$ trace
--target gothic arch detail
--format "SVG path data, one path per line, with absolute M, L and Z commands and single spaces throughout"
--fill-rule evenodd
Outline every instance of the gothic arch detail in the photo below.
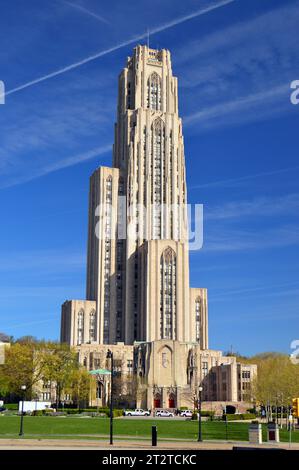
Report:
M 81 308 L 77 315 L 77 344 L 79 345 L 83 343 L 84 341 L 84 310 L 82 309 Z
M 96 312 L 94 309 L 90 311 L 89 318 L 89 342 L 93 342 L 96 341 Z
M 201 341 L 201 326 L 202 306 L 202 302 L 200 296 L 198 296 L 195 301 L 195 338 L 197 343 L 200 343 Z
M 157 111 L 161 110 L 162 106 L 161 105 L 161 79 L 157 73 L 153 72 L 149 77 L 147 83 L 147 108 Z
M 165 187 L 165 126 L 163 120 L 160 118 L 156 118 L 153 122 L 151 128 L 152 140 L 151 165 L 151 202 L 153 205 L 152 237 L 154 239 L 159 239 L 163 238 L 161 214 L 161 204 L 163 200 L 163 195 L 166 190 Z
M 176 339 L 176 255 L 174 251 L 171 247 L 167 247 L 162 253 L 160 261 L 160 334 L 162 339 Z

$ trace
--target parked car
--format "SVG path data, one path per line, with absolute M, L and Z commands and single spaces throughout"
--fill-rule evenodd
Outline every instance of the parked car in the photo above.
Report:
M 150 411 L 141 409 L 137 409 L 133 410 L 128 410 L 124 412 L 124 415 L 127 416 L 150 416 Z
M 185 417 L 192 417 L 193 413 L 193 411 L 191 410 L 184 410 L 180 412 L 180 416 Z
M 157 410 L 155 414 L 156 414 L 157 418 L 158 416 L 161 417 L 174 417 L 174 413 L 171 412 L 167 410 Z

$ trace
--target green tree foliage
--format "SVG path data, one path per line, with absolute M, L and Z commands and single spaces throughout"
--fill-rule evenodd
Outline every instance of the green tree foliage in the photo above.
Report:
M 82 367 L 78 367 L 78 368 L 72 371 L 69 378 L 69 386 L 66 390 L 71 394 L 73 401 L 78 407 L 86 407 L 88 404 L 94 389 L 94 378 L 89 374 L 87 370 Z
M 37 342 L 31 337 L 26 337 L 12 344 L 6 350 L 5 361 L 4 365 L 0 368 L 0 387 L 3 395 L 8 392 L 15 395 L 20 396 L 21 385 L 26 385 L 25 399 L 35 399 L 35 391 L 38 386 L 45 382 L 50 382 L 55 385 L 56 389 L 57 404 L 59 403 L 61 394 L 63 390 L 71 388 L 72 377 L 72 373 L 80 368 L 77 359 L 77 354 L 66 345 L 62 345 L 52 342 Z
M 282 404 L 286 406 L 291 404 L 291 399 L 299 396 L 299 365 L 293 364 L 288 356 L 283 354 L 267 352 L 251 357 L 247 362 L 256 363 L 258 367 L 258 372 L 257 377 L 254 381 L 254 393 L 256 400 L 264 404 L 268 402 L 273 405 L 277 403 Z
M 40 353 L 33 342 L 29 342 L 27 343 L 15 343 L 6 348 L 5 358 L 5 362 L 0 371 L 0 381 L 9 392 L 20 396 L 21 385 L 26 385 L 26 398 L 31 398 L 34 386 L 41 380 L 42 374 L 42 364 L 40 360 Z
M 40 345 L 40 357 L 42 372 L 42 378 L 43 382 L 50 382 L 56 385 L 56 397 L 57 407 L 61 399 L 61 395 L 64 390 L 71 387 L 72 375 L 78 368 L 77 354 L 67 345 L 53 342 L 48 342 Z

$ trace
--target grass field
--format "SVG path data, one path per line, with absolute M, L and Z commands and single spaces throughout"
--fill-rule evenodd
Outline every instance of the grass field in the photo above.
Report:
M 73 438 L 77 436 L 89 438 L 98 436 L 108 435 L 109 431 L 109 419 L 105 418 L 67 417 L 30 417 L 24 416 L 24 437 L 65 438 Z M 198 427 L 198 423 L 194 421 L 166 420 L 159 420 L 149 419 L 145 420 L 137 419 L 114 419 L 114 434 L 118 436 L 129 436 L 139 438 L 151 438 L 151 425 L 157 425 L 158 433 L 158 438 L 174 438 L 188 440 L 196 440 Z M 237 423 L 229 422 L 226 436 L 226 427 L 224 422 L 209 422 L 202 422 L 203 439 L 210 440 L 218 439 L 221 440 L 227 440 L 244 441 L 248 440 L 248 423 Z M 0 416 L 0 438 L 18 437 L 20 422 L 20 417 L 16 416 Z M 289 439 L 289 433 L 285 430 L 281 430 L 281 441 L 287 442 Z M 299 430 L 292 433 L 292 442 L 299 442 Z M 263 429 L 263 440 L 266 440 L 266 426 Z

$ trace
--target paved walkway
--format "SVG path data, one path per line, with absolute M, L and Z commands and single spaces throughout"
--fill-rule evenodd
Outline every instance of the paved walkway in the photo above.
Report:
M 120 440 L 116 438 L 113 446 L 108 445 L 107 439 L 92 440 L 74 439 L 70 440 L 66 439 L 0 439 L 0 450 L 89 450 L 103 450 L 112 449 L 117 450 L 126 449 L 147 450 L 151 449 L 168 450 L 174 449 L 179 450 L 232 450 L 233 447 L 239 447 L 272 448 L 277 448 L 295 450 L 299 450 L 299 443 L 293 443 L 290 447 L 288 443 L 272 444 L 253 445 L 246 442 L 207 441 L 201 443 L 186 441 L 164 441 L 160 440 L 157 447 L 152 447 L 149 441 L 148 442 L 136 440 L 135 441 L 129 440 L 128 441 Z

